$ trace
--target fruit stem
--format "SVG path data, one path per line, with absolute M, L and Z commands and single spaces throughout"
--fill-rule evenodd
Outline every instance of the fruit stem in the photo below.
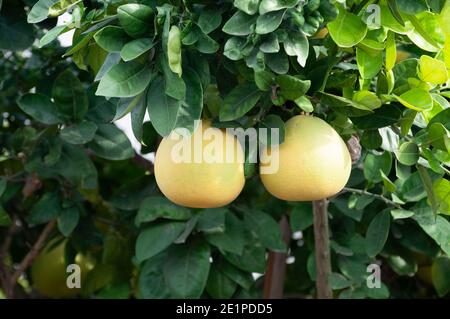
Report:
M 332 299 L 333 297 L 330 281 L 331 269 L 330 248 L 329 237 L 328 214 L 328 199 L 322 199 L 324 200 L 313 201 L 314 217 L 314 226 L 315 248 L 316 274 L 316 282 L 317 298 L 322 299 Z

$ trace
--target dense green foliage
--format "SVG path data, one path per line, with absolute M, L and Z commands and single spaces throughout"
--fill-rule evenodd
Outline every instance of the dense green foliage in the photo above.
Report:
M 246 187 L 235 203 L 220 209 L 189 209 L 172 204 L 156 189 L 151 166 L 135 154 L 126 135 L 112 123 L 130 113 L 134 136 L 142 143 L 142 153 L 155 152 L 158 136 L 166 136 L 177 126 L 192 128 L 194 119 L 211 118 L 217 127 L 277 127 L 284 131 L 284 121 L 301 112 L 311 112 L 329 122 L 346 140 L 357 135 L 362 145 L 362 157 L 355 163 L 347 189 L 329 201 L 333 289 L 339 298 L 392 298 L 446 297 L 450 291 L 450 139 L 449 77 L 450 61 L 450 0 L 373 1 L 293 0 L 200 1 L 110 0 L 0 0 L 0 110 L 4 116 L 0 136 L 0 243 L 5 242 L 12 224 L 20 224 L 0 265 L 7 268 L 21 261 L 46 223 L 57 219 L 57 228 L 51 235 L 69 238 L 66 254 L 69 262 L 80 251 L 97 261 L 82 287 L 83 297 L 142 298 L 224 298 L 261 297 L 264 276 L 256 280 L 252 273 L 265 273 L 267 251 L 288 251 L 290 256 L 285 285 L 285 296 L 315 296 L 315 272 L 312 204 L 283 202 L 271 197 L 263 188 L 257 175 L 257 165 L 246 163 Z M 367 266 L 376 262 L 381 265 L 383 285 L 379 290 L 366 288 Z M 282 242 L 278 221 L 287 214 L 294 235 L 288 247 Z M 71 48 L 61 48 L 54 39 L 71 30 L 75 30 Z M 26 275 L 19 283 L 23 294 L 33 296 L 31 279 Z M 56 17 L 70 11 L 72 20 L 64 25 L 56 25 Z M 143 123 L 147 111 L 152 122 Z M 425 279 L 430 271 L 432 281 Z

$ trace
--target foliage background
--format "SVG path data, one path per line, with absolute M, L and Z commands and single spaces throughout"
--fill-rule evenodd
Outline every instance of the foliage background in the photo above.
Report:
M 365 8 L 376 1 L 278 1 L 138 1 L 4 0 L 0 2 L 0 106 L 3 117 L 0 139 L 1 153 L 0 205 L 1 278 L 23 260 L 47 223 L 58 222 L 50 237 L 67 237 L 66 258 L 69 263 L 79 251 L 93 258 L 97 264 L 84 280 L 81 297 L 112 298 L 231 298 L 262 297 L 262 286 L 265 272 L 268 251 L 289 252 L 285 289 L 285 297 L 315 297 L 315 270 L 312 204 L 282 202 L 270 196 L 261 186 L 255 165 L 246 164 L 247 185 L 240 197 L 228 207 L 211 210 L 188 209 L 171 204 L 157 189 L 150 164 L 134 153 L 126 136 L 112 122 L 130 113 L 134 135 L 142 144 L 142 153 L 154 152 L 159 136 L 165 136 L 176 126 L 203 117 L 212 117 L 216 126 L 260 126 L 284 128 L 283 121 L 302 112 L 312 112 L 328 121 L 346 139 L 356 135 L 362 144 L 362 156 L 355 164 L 346 190 L 329 201 L 332 268 L 331 283 L 336 298 L 401 298 L 446 297 L 450 290 L 450 185 L 448 179 L 450 114 L 448 100 L 448 70 L 450 66 L 450 1 L 380 1 L 381 26 L 374 26 Z M 381 290 L 366 288 L 367 264 L 380 263 L 383 283 Z M 14 289 L 17 297 L 37 297 L 27 269 Z M 287 246 L 282 240 L 277 221 L 287 214 L 293 235 Z M 75 28 L 73 46 L 67 50 L 59 46 L 55 37 Z M 56 17 L 67 11 L 72 13 L 72 22 L 56 27 Z M 143 122 L 146 110 L 153 122 Z M 119 7 L 129 2 L 144 6 Z

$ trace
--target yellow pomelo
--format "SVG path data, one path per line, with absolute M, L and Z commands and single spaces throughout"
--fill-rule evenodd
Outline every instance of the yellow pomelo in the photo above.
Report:
M 244 156 L 242 148 L 235 136 L 227 133 L 223 130 L 211 127 L 210 122 L 202 121 L 192 135 L 184 137 L 175 131 L 169 136 L 163 139 L 157 150 L 154 166 L 156 181 L 163 194 L 170 200 L 179 205 L 195 208 L 211 208 L 224 206 L 233 201 L 241 192 L 245 184 L 244 167 Z
M 343 189 L 349 178 L 352 164 L 350 155 L 346 145 L 339 135 L 331 126 L 321 119 L 315 117 L 300 115 L 292 118 L 286 122 L 286 128 L 285 141 L 279 147 L 269 150 L 268 155 L 263 151 L 261 158 L 262 167 L 269 165 L 279 156 L 279 168 L 273 174 L 260 174 L 264 186 L 271 194 L 280 199 L 290 201 L 309 201 L 323 199 L 334 195 Z
M 62 298 L 73 297 L 80 293 L 80 289 L 74 288 L 72 289 L 67 287 L 67 277 L 71 274 L 66 272 L 67 268 L 65 253 L 66 240 L 62 240 L 60 244 L 58 239 L 49 242 L 47 245 L 36 258 L 33 263 L 31 269 L 31 274 L 33 286 L 41 295 L 52 298 Z M 75 263 L 80 266 L 81 274 L 81 288 L 83 284 L 83 280 L 88 272 L 94 267 L 93 263 L 86 257 L 81 254 L 77 254 L 75 258 Z

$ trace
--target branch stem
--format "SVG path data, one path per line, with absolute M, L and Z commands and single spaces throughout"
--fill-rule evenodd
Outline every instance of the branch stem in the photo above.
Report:
M 343 189 L 343 192 L 348 192 L 361 195 L 365 195 L 370 196 L 381 201 L 382 201 L 387 204 L 393 206 L 397 208 L 402 208 L 400 207 L 402 206 L 387 198 L 382 195 L 369 192 L 365 190 L 350 188 L 347 187 Z
M 323 200 L 313 201 L 314 217 L 314 226 L 315 248 L 316 274 L 316 280 L 317 298 L 322 299 L 332 299 L 333 297 L 330 280 L 331 270 L 331 264 L 328 219 L 328 200 L 324 199 Z

